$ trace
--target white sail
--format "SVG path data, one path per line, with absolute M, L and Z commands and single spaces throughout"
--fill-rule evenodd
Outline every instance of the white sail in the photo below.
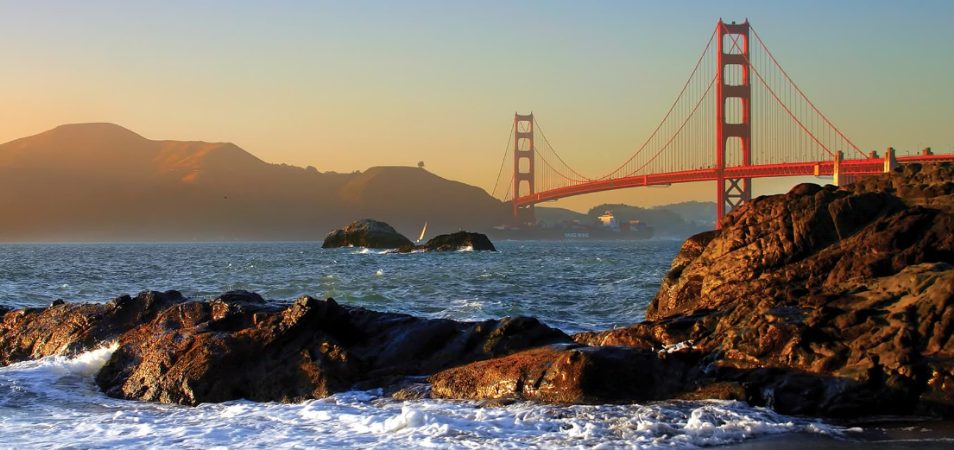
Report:
M 425 235 L 427 227 L 427 223 L 426 221 L 417 240 L 418 243 L 422 241 Z

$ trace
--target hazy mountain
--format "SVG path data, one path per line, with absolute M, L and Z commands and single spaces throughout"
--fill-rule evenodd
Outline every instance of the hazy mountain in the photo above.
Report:
M 461 229 L 483 229 L 509 220 L 509 209 L 481 189 L 444 179 L 417 167 L 377 167 L 351 174 L 321 173 L 316 170 L 265 162 L 231 143 L 152 141 L 120 126 L 109 124 L 78 124 L 61 126 L 46 132 L 0 145 L 0 240 L 257 239 L 311 239 L 323 237 L 330 230 L 367 215 L 388 222 L 407 235 L 415 235 L 426 220 L 431 234 Z
M 668 210 L 678 214 L 687 222 L 710 228 L 714 225 L 716 218 L 716 202 L 689 201 L 677 203 L 653 207 L 652 209 Z

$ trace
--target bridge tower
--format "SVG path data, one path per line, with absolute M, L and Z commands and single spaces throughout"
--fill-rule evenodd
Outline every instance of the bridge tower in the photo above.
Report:
M 751 88 L 749 72 L 749 22 L 725 24 L 720 18 L 717 29 L 716 132 L 717 145 L 716 149 L 717 195 L 717 227 L 721 225 L 721 220 L 727 212 L 743 203 L 751 200 L 751 178 L 730 179 L 723 176 L 724 170 L 727 166 L 727 151 L 730 152 L 731 161 L 747 166 L 751 165 Z M 727 110 L 731 116 L 727 118 Z
M 535 171 L 534 122 L 532 111 L 529 115 L 514 114 L 514 134 L 513 141 L 514 145 L 513 212 L 515 220 L 519 223 L 535 222 L 534 205 L 521 207 L 517 205 L 516 199 L 524 195 L 531 195 L 535 193 L 535 182 L 534 175 Z

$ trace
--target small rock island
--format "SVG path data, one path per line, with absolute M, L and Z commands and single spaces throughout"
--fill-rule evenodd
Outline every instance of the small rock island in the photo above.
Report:
M 413 242 L 398 232 L 389 224 L 371 219 L 364 219 L 353 222 L 343 229 L 334 230 L 325 237 L 322 248 L 359 247 L 374 249 L 394 249 L 409 246 L 413 246 Z
M 333 231 L 325 237 L 322 248 L 361 247 L 376 249 L 390 249 L 400 253 L 407 253 L 417 251 L 456 251 L 461 250 L 484 251 L 496 251 L 495 247 L 486 235 L 479 233 L 460 231 L 449 234 L 439 235 L 420 245 L 416 245 L 406 237 L 395 230 L 389 224 L 371 219 L 364 219 L 353 222 L 344 228 Z

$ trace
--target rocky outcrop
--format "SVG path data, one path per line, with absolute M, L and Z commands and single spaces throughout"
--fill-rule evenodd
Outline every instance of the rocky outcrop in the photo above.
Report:
M 394 249 L 414 245 L 409 239 L 399 233 L 392 227 L 386 223 L 369 219 L 363 219 L 352 223 L 343 229 L 334 230 L 325 237 L 322 248 L 359 247 L 382 249 Z
M 648 321 L 621 329 L 577 334 L 574 338 L 582 347 L 573 350 L 595 355 L 603 349 L 621 346 L 640 350 L 644 398 L 737 398 L 788 413 L 833 416 L 926 413 L 954 416 L 954 265 L 954 166 L 942 164 L 929 166 L 909 165 L 889 175 L 866 179 L 844 188 L 803 184 L 782 195 L 757 198 L 726 217 L 720 231 L 700 234 L 686 241 L 647 312 Z M 433 375 L 433 395 L 451 398 L 495 398 L 496 392 L 549 401 L 595 401 L 639 399 L 624 392 L 590 396 L 580 370 L 562 362 L 563 354 L 522 352 L 503 359 L 482 362 Z M 507 368 L 498 378 L 514 381 L 511 388 L 501 389 L 494 376 L 480 376 L 480 370 L 490 373 L 498 366 Z M 628 363 L 607 359 L 602 370 L 627 373 Z M 551 386 L 544 396 L 525 386 Z M 668 356 L 674 351 L 682 355 L 677 360 Z M 555 385 L 550 379 L 569 380 Z
M 328 234 L 323 243 L 322 248 L 356 247 L 384 249 L 394 249 L 400 253 L 408 253 L 416 251 L 455 251 L 468 249 L 475 251 L 496 251 L 495 247 L 486 235 L 479 233 L 460 231 L 454 233 L 435 236 L 422 245 L 416 245 L 388 224 L 370 219 L 366 219 L 354 222 L 343 229 L 336 230 Z
M 647 319 L 658 319 L 702 309 L 717 309 L 754 293 L 774 288 L 796 296 L 815 290 L 830 290 L 844 283 L 862 284 L 864 280 L 895 274 L 907 266 L 924 262 L 954 262 L 954 215 L 943 209 L 921 206 L 929 202 L 935 205 L 954 204 L 951 196 L 954 186 L 952 171 L 950 165 L 922 167 L 910 164 L 901 172 L 842 189 L 833 186 L 799 185 L 786 195 L 757 198 L 726 217 L 719 235 L 699 235 L 688 240 L 647 313 Z M 900 192 L 910 192 L 891 186 L 919 185 L 926 179 L 938 181 L 917 191 L 917 197 L 899 197 Z M 866 186 L 879 187 L 874 191 L 866 190 Z
M 449 320 L 430 320 L 343 306 L 330 299 L 322 301 L 305 296 L 286 308 L 268 304 L 255 294 L 231 293 L 209 302 L 184 302 L 168 308 L 151 320 L 119 336 L 119 347 L 97 377 L 97 383 L 109 395 L 115 397 L 191 405 L 244 398 L 259 401 L 294 401 L 325 396 L 357 386 L 368 388 L 392 384 L 407 376 L 426 375 L 442 369 L 478 360 L 501 356 L 532 347 L 571 340 L 568 336 L 531 318 L 520 317 L 480 322 L 457 322 Z
M 29 308 L 12 311 L 0 311 L 2 318 L 0 322 L 0 365 L 54 355 L 73 355 L 114 340 L 127 331 L 153 318 L 160 312 L 185 300 L 178 291 L 162 292 L 144 292 L 134 297 L 122 296 L 102 304 L 71 304 L 57 301 L 48 308 Z
M 436 251 L 440 252 L 453 251 L 496 251 L 496 248 L 487 236 L 481 233 L 463 231 L 459 231 L 454 233 L 436 236 L 422 245 L 412 245 L 402 247 L 396 251 L 403 253 L 407 253 L 417 251 Z
M 144 292 L 135 297 L 123 296 L 104 304 L 71 304 L 59 302 L 49 307 L 4 311 L 0 325 L 0 363 L 5 364 L 52 355 L 74 355 L 115 341 L 120 345 L 95 379 L 107 395 L 122 398 L 192 405 L 238 399 L 262 401 L 294 401 L 321 397 L 352 388 L 388 387 L 405 382 L 406 377 L 425 376 L 447 368 L 550 344 L 572 342 L 569 336 L 528 317 L 511 317 L 480 322 L 460 322 L 442 319 L 424 319 L 402 314 L 382 313 L 304 297 L 286 307 L 264 301 L 258 294 L 233 290 L 211 301 L 189 301 L 176 292 Z
M 496 251 L 494 245 L 486 235 L 480 233 L 461 231 L 453 233 L 437 236 L 427 241 L 423 248 L 429 251 L 454 251 L 468 249 L 475 251 Z

